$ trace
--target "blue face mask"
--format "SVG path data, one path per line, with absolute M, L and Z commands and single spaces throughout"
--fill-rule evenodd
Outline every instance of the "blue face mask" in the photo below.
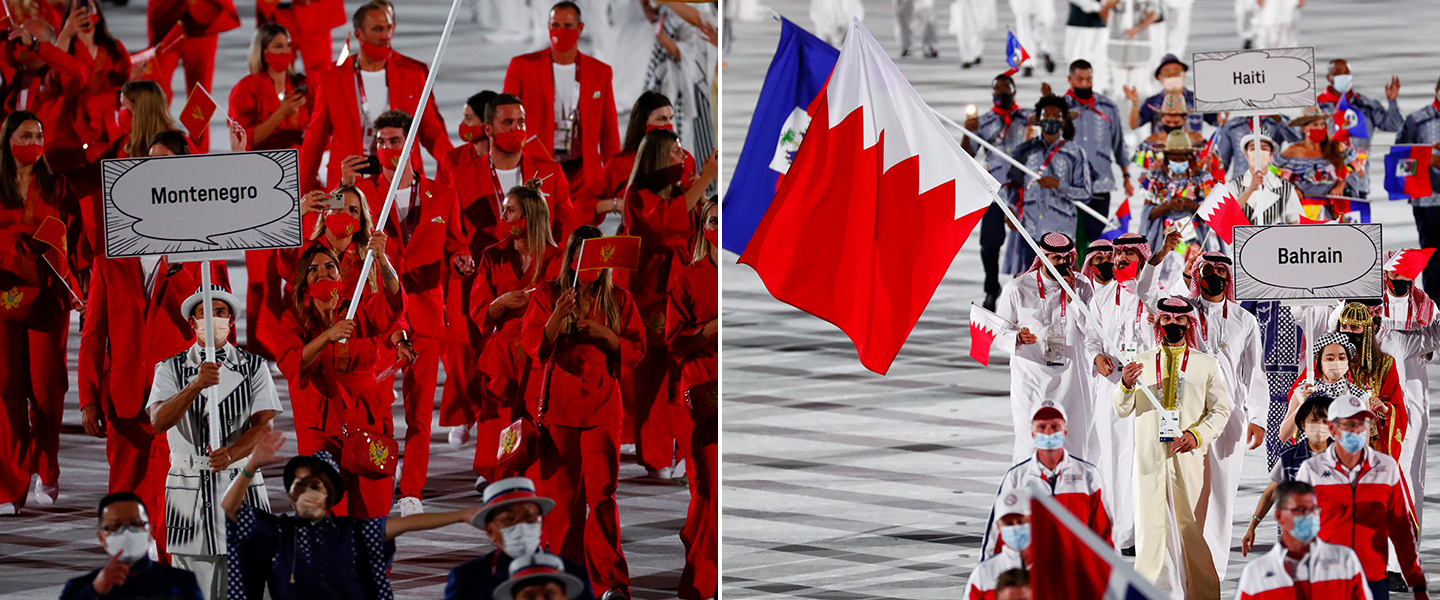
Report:
M 1034 443 L 1037 448 L 1043 450 L 1052 450 L 1061 448 L 1064 443 L 1066 434 L 1063 431 L 1050 434 L 1035 433 L 1034 437 Z
M 1022 552 L 1029 546 L 1031 538 L 1030 525 L 1027 523 L 1008 526 L 1001 526 L 1001 537 L 1003 542 L 1008 546 L 1018 551 Z
M 1189 163 L 1186 161 L 1176 162 L 1178 161 L 1168 161 L 1168 164 L 1170 172 L 1177 175 L 1185 173 L 1189 168 Z
M 1303 543 L 1307 543 L 1316 538 L 1320 530 L 1321 524 L 1320 514 L 1317 512 L 1302 516 L 1296 516 L 1293 520 L 1293 524 L 1288 533 L 1297 540 Z
M 1340 446 L 1351 454 L 1360 452 L 1364 448 L 1368 441 L 1368 430 L 1363 432 L 1358 433 L 1341 430 L 1339 442 Z

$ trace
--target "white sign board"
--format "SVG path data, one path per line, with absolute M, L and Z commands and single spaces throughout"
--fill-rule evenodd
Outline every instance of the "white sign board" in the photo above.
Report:
M 186 255 L 198 257 L 219 252 L 299 247 L 302 241 L 298 178 L 298 151 L 288 150 L 104 160 L 102 164 L 106 256 L 110 258 L 167 255 L 183 260 Z
M 1214 52 L 1200 52 L 1192 54 L 1192 67 L 1194 75 L 1195 111 L 1203 113 L 1230 111 L 1272 112 L 1278 109 L 1312 107 L 1316 105 L 1314 84 L 1315 66 L 1313 47 Z
M 1383 245 L 1381 224 L 1327 224 L 1315 225 L 1239 226 L 1234 228 L 1235 296 L 1237 300 L 1261 300 L 1378 298 L 1382 293 Z

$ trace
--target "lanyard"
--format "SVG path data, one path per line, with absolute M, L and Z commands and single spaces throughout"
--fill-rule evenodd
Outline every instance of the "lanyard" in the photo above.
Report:
M 1096 101 L 1094 96 L 1087 102 L 1079 98 L 1074 94 L 1073 89 L 1067 91 L 1066 95 L 1074 99 L 1077 103 L 1086 108 L 1087 108 L 1102 118 L 1102 119 L 1107 125 L 1110 124 L 1110 120 L 1106 115 L 1095 108 Z
M 507 194 L 507 190 L 504 190 L 501 182 L 498 177 L 498 171 L 495 169 L 493 158 L 488 162 L 490 173 L 492 176 L 492 186 L 495 191 L 497 220 L 500 213 L 503 209 L 503 201 Z M 524 161 L 522 156 L 517 166 L 520 176 L 520 185 L 523 185 L 527 180 L 524 173 Z M 538 167 L 536 173 L 538 176 Z
M 1177 378 L 1176 390 L 1172 401 L 1174 405 L 1178 405 L 1178 398 L 1181 392 L 1180 387 L 1184 381 L 1184 374 L 1188 367 L 1188 359 L 1190 355 L 1190 347 L 1186 345 L 1181 366 Z M 1161 367 L 1164 357 L 1168 354 L 1164 351 L 1163 346 L 1157 354 L 1156 373 L 1157 388 L 1161 391 L 1162 395 L 1166 392 L 1163 381 L 1163 371 Z
M 363 133 L 362 148 L 369 154 L 373 154 L 374 137 L 376 133 L 368 113 L 368 99 L 364 85 L 358 58 L 353 62 L 361 122 Z
M 1045 169 L 1059 150 L 1065 145 L 1066 141 L 1062 137 L 1058 142 L 1056 146 L 1050 151 L 1046 158 L 1037 171 L 1040 171 Z
M 1039 290 L 1039 295 L 1042 302 L 1041 310 L 1043 311 L 1047 319 L 1045 323 L 1047 330 L 1050 328 L 1049 313 L 1048 305 L 1044 302 L 1046 298 L 1045 287 L 1043 280 L 1043 275 L 1044 267 L 1042 266 L 1037 271 L 1037 286 Z M 1062 320 L 1066 319 L 1068 295 L 1062 289 L 1060 301 L 1061 315 Z
M 419 221 L 418 201 L 421 179 L 418 177 L 412 177 L 413 180 L 410 189 L 410 196 L 408 208 L 403 225 L 397 225 L 394 219 L 390 220 L 388 225 L 396 227 L 403 237 L 403 241 L 407 242 L 415 227 L 415 221 Z M 382 177 L 382 183 L 388 186 L 388 183 L 384 182 Z
M 1006 138 L 1015 113 L 1019 110 L 1019 106 L 1013 105 L 1010 110 L 1003 110 L 997 107 L 993 107 L 992 111 L 1001 117 L 1002 121 L 1002 127 L 997 137 L 997 141 L 1003 142 Z

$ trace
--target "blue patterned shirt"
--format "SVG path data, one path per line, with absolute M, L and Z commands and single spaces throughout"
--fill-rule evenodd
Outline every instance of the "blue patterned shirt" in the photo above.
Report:
M 274 600 L 394 600 L 387 573 L 395 551 L 394 541 L 385 539 L 386 518 L 363 519 L 329 516 L 313 522 L 294 515 L 275 515 L 242 505 L 235 522 L 230 522 L 227 531 L 229 550 L 227 559 L 229 596 L 231 600 L 260 599 L 267 587 Z
M 1118 108 L 1114 102 L 1104 95 L 1093 94 L 1093 106 L 1087 106 L 1072 94 L 1068 92 L 1064 97 L 1071 110 L 1078 113 L 1074 120 L 1075 134 L 1073 142 L 1084 150 L 1090 166 L 1091 192 L 1101 194 L 1113 191 L 1116 187 L 1112 164 L 1117 164 L 1124 168 L 1129 164 L 1129 156 L 1124 139 L 1124 126 Z

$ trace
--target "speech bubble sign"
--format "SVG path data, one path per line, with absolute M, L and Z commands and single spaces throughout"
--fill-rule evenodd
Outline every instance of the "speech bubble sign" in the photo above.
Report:
M 1243 226 L 1235 228 L 1235 288 L 1237 300 L 1378 298 L 1382 291 L 1383 244 L 1380 224 L 1331 224 L 1314 225 Z
M 1194 53 L 1192 57 L 1195 80 L 1195 107 L 1197 112 L 1248 111 L 1266 111 L 1315 105 L 1313 47 Z
M 301 243 L 298 203 L 298 152 L 291 150 L 261 152 L 111 160 L 103 161 L 102 172 L 106 214 L 106 256 L 117 257 L 297 247 Z

